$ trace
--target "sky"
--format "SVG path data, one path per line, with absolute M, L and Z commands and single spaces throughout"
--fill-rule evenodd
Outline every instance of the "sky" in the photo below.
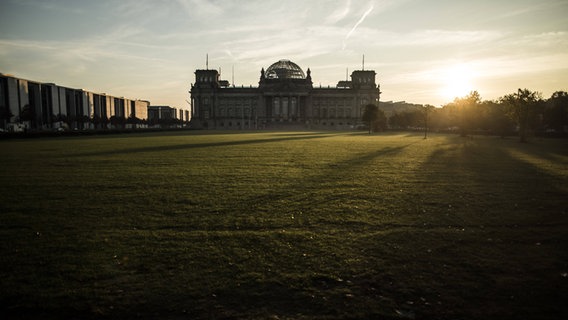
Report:
M 381 101 L 403 101 L 441 106 L 474 90 L 478 91 L 483 100 L 493 100 L 522 88 L 540 92 L 546 98 L 556 91 L 568 89 L 568 0 L 558 0 L 291 0 L 0 0 L 0 72 L 22 78 L 134 99 L 148 100 L 153 104 L 188 109 L 189 90 L 195 79 L 194 70 L 206 68 L 206 55 L 209 68 L 221 70 L 221 77 L 237 86 L 257 86 L 261 71 L 280 59 L 289 59 L 306 71 L 310 68 L 314 86 L 334 86 L 354 70 L 364 69 L 376 71 L 381 90 Z

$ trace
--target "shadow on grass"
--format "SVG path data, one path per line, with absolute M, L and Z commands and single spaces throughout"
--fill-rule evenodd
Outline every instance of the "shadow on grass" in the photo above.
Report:
M 74 154 L 73 156 L 79 157 L 100 156 L 108 155 L 127 154 L 138 153 L 157 152 L 174 151 L 199 148 L 220 147 L 244 145 L 268 143 L 299 140 L 318 139 L 327 137 L 338 134 L 326 133 L 314 133 L 316 134 L 307 133 L 305 134 L 293 134 L 284 136 L 278 135 L 278 138 L 258 139 L 225 141 L 217 142 L 192 143 L 186 144 L 145 147 L 103 151 Z
M 382 225 L 377 228 L 351 231 L 361 236 L 344 237 L 343 241 L 354 241 L 350 245 L 354 251 L 364 248 L 364 255 L 359 262 L 359 269 L 366 271 L 353 277 L 354 291 L 359 288 L 372 305 L 376 301 L 385 304 L 389 298 L 399 312 L 412 314 L 417 319 L 477 319 L 496 318 L 557 319 L 568 313 L 565 301 L 568 296 L 568 282 L 564 281 L 568 253 L 565 249 L 568 244 L 566 205 L 565 197 L 558 188 L 565 180 L 556 176 L 542 173 L 538 169 L 510 155 L 505 149 L 512 146 L 484 139 L 480 141 L 464 141 L 452 138 L 431 154 L 422 165 L 413 172 L 417 181 L 427 181 L 422 190 L 405 198 L 409 211 L 407 224 Z M 523 145 L 513 146 L 524 149 Z
M 508 199 L 520 201 L 538 198 L 546 202 L 546 197 L 541 198 L 544 191 L 561 192 L 558 187 L 568 182 L 560 175 L 555 175 L 548 171 L 543 170 L 533 163 L 529 163 L 511 154 L 510 149 L 526 154 L 536 159 L 543 159 L 552 162 L 559 160 L 549 156 L 548 153 L 533 147 L 529 148 L 522 144 L 512 144 L 498 140 L 494 141 L 485 140 L 483 141 L 464 141 L 454 144 L 452 148 L 448 147 L 439 149 L 434 152 L 419 170 L 418 174 L 424 175 L 426 180 L 434 184 L 444 185 L 445 189 L 440 189 L 441 193 L 452 192 L 457 195 L 492 196 L 497 199 L 486 198 L 489 210 L 497 201 L 500 206 L 502 199 Z
M 412 145 L 421 141 L 421 140 L 395 147 L 385 147 L 376 149 L 362 155 L 358 155 L 345 160 L 323 165 L 322 169 L 315 175 L 306 175 L 292 183 L 276 188 L 272 188 L 268 189 L 263 192 L 259 192 L 250 197 L 242 199 L 239 208 L 244 212 L 253 212 L 260 207 L 266 208 L 279 207 L 281 202 L 293 203 L 293 206 L 289 208 L 292 213 L 295 210 L 310 210 L 310 208 L 325 208 L 331 204 L 327 202 L 335 201 L 335 194 L 327 192 L 322 195 L 320 191 L 330 185 L 342 187 L 353 184 L 353 176 L 354 172 L 369 170 L 369 164 L 381 157 L 391 158 L 395 159 L 398 155 Z M 300 207 L 303 203 L 308 207 Z M 318 221 L 320 225 L 324 221 Z M 302 189 L 302 193 L 297 191 Z
M 417 293 L 427 298 L 428 292 L 437 292 L 446 295 L 446 305 L 451 301 L 461 308 L 447 311 L 449 317 L 458 318 L 466 317 L 479 318 L 490 316 L 535 319 L 552 319 L 568 313 L 568 309 L 562 301 L 567 298 L 568 282 L 561 280 L 561 274 L 565 272 L 568 255 L 564 247 L 568 244 L 566 194 L 558 187 L 568 182 L 560 177 L 545 173 L 536 167 L 512 156 L 506 149 L 513 148 L 539 156 L 538 148 L 485 139 L 477 141 L 456 141 L 434 152 L 416 173 L 431 185 L 415 200 L 415 206 L 424 209 L 423 214 L 417 214 L 417 222 L 428 224 L 444 242 L 439 242 L 427 235 L 422 236 L 419 245 L 433 254 L 419 258 L 417 262 L 422 267 L 413 271 L 425 278 L 437 279 L 438 283 L 427 287 L 416 281 Z M 406 244 L 400 248 L 400 252 L 410 254 L 417 249 Z M 418 313 L 429 314 L 432 309 L 425 308 Z M 409 231 L 408 239 L 419 238 Z M 442 274 L 437 266 L 444 266 Z M 461 285 L 454 284 L 461 281 Z

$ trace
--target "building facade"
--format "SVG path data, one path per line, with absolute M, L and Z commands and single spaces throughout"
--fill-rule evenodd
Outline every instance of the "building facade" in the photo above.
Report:
M 352 72 L 350 81 L 339 81 L 336 87 L 313 87 L 310 68 L 306 73 L 296 64 L 288 60 L 281 60 L 261 70 L 258 87 L 235 87 L 230 85 L 228 81 L 220 79 L 218 70 L 195 70 L 195 81 L 190 90 L 192 110 L 191 119 L 191 126 L 195 128 L 212 129 L 259 129 L 263 128 L 328 129 L 345 129 L 352 128 L 361 123 L 361 117 L 365 105 L 378 103 L 380 96 L 380 87 L 376 82 L 376 73 L 372 70 L 360 70 Z
M 144 127 L 142 123 L 148 119 L 148 113 L 149 101 L 128 99 L 123 97 L 116 97 L 102 93 L 96 93 L 78 89 L 69 88 L 50 83 L 44 83 L 18 78 L 8 75 L 0 74 L 0 129 L 7 131 L 19 131 L 23 129 L 38 130 L 47 130 L 65 127 L 78 130 L 91 129 L 137 127 Z

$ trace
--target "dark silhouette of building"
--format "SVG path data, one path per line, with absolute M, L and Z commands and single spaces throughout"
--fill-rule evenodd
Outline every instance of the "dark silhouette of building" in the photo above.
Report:
M 258 87 L 232 87 L 227 80 L 221 80 L 218 70 L 195 70 L 195 82 L 190 89 L 192 110 L 191 126 L 195 128 L 216 129 L 257 129 L 261 128 L 282 129 L 345 129 L 352 128 L 361 123 L 361 116 L 365 105 L 378 103 L 380 96 L 380 87 L 375 81 L 376 73 L 372 70 L 358 70 L 352 72 L 350 81 L 339 81 L 336 87 L 314 87 L 310 69 L 306 73 L 296 64 L 288 60 L 281 60 L 261 70 Z

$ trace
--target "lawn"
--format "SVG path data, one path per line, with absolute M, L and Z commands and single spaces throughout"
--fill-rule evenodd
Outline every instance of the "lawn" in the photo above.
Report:
M 0 140 L 0 278 L 0 316 L 19 319 L 100 319 L 366 319 L 561 319 L 568 313 L 568 140 L 536 139 L 527 144 L 493 137 L 462 138 L 454 135 L 433 135 L 425 140 L 419 135 L 404 133 L 367 134 L 355 132 L 174 132 L 103 136 Z

